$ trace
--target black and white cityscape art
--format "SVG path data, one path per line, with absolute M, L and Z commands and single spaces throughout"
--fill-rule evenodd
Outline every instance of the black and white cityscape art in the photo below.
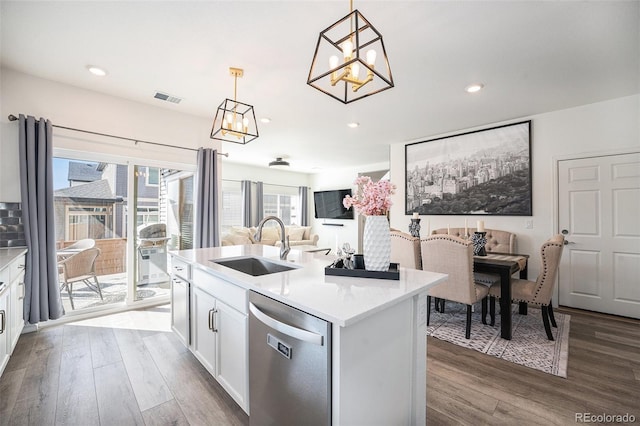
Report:
M 405 162 L 406 178 L 405 183 L 406 205 L 406 215 L 417 212 L 421 215 L 479 215 L 530 216 L 532 212 L 530 121 L 518 123 L 457 135 L 409 144 L 405 145 Z

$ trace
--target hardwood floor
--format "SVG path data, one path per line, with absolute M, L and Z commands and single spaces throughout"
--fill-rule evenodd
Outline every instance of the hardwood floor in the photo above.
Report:
M 6 370 L 0 380 L 0 425 L 149 425 L 247 425 L 248 417 L 168 329 L 168 307 L 164 306 L 147 310 L 132 319 L 112 317 L 48 328 L 22 336 Z M 631 414 L 640 423 L 640 321 L 564 309 L 571 316 L 568 379 L 556 377 L 432 338 L 428 338 L 428 361 L 427 418 L 429 425 L 528 424 L 575 424 L 575 413 L 610 414 Z M 159 328 L 158 321 L 167 321 Z
M 168 329 L 169 306 L 144 310 L 147 317 L 135 316 L 140 330 L 130 328 L 132 324 L 124 324 L 129 317 L 121 315 L 52 327 L 21 336 L 15 351 L 0 381 L 0 425 L 76 425 L 80 426 L 103 425 L 248 425 L 248 417 L 190 353 Z M 166 321 L 165 327 L 157 328 L 157 320 Z
M 427 417 L 429 425 L 528 424 L 552 424 L 561 425 L 576 424 L 576 413 L 590 413 L 594 415 L 634 415 L 636 423 L 640 423 L 640 321 L 570 309 L 557 309 L 571 315 L 567 379 L 557 377 L 492 357 L 433 338 L 428 338 L 428 361 Z

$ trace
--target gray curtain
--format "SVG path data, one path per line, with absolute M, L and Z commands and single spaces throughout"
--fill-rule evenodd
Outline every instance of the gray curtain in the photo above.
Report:
M 308 201 L 308 188 L 304 186 L 300 186 L 298 189 L 299 198 L 300 206 L 300 226 L 308 226 L 309 222 Z
M 25 284 L 24 319 L 32 324 L 58 318 L 65 314 L 59 290 L 54 215 L 50 213 L 54 212 L 52 157 L 52 123 L 42 118 L 38 120 L 31 116 L 26 117 L 20 113 L 19 118 L 19 153 L 22 211 L 22 217 L 28 251 L 26 259 Z
M 195 239 L 195 248 L 219 247 L 218 214 L 217 171 L 217 150 L 199 148 L 197 156 L 196 187 L 196 199 L 195 226 L 196 230 Z
M 264 204 L 263 199 L 264 193 L 263 182 L 259 181 L 257 182 L 256 183 L 256 197 L 257 201 L 256 205 L 257 215 L 257 221 L 259 222 L 263 219 L 264 215 Z
M 255 225 L 252 222 L 252 201 L 251 190 L 252 182 L 249 180 L 242 180 L 241 183 L 242 210 L 242 223 L 244 227 L 250 227 Z

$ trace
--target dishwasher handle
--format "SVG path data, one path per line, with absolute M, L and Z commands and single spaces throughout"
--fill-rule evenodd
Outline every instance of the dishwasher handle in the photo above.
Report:
M 322 346 L 324 342 L 322 335 L 305 330 L 300 328 L 294 327 L 279 321 L 267 315 L 252 303 L 250 301 L 249 305 L 249 309 L 254 316 L 260 321 L 269 327 L 291 337 L 295 338 L 299 340 Z

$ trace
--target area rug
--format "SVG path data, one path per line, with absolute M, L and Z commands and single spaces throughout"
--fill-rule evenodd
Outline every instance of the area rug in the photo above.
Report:
M 432 305 L 430 323 L 427 329 L 427 335 L 487 354 L 508 361 L 554 375 L 566 378 L 567 373 L 570 315 L 554 312 L 557 328 L 551 328 L 555 340 L 551 342 L 547 339 L 542 320 L 540 309 L 528 307 L 528 315 L 518 315 L 518 305 L 512 305 L 512 340 L 505 340 L 500 337 L 500 316 L 496 315 L 496 326 L 482 325 L 480 304 L 476 304 L 472 317 L 471 332 L 471 339 L 465 339 L 466 305 L 451 302 L 447 302 L 444 314 L 435 311 Z

